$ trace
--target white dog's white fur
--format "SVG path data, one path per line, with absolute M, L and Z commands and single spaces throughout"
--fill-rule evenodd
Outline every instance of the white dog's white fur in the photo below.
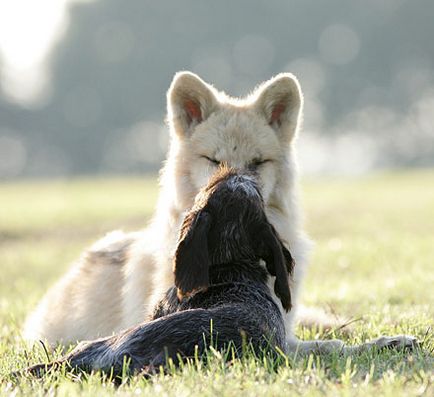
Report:
M 293 334 L 294 317 L 299 287 L 307 262 L 310 244 L 302 230 L 296 190 L 296 165 L 294 155 L 294 141 L 302 119 L 303 97 L 298 81 L 292 74 L 283 73 L 264 83 L 245 99 L 234 99 L 218 91 L 192 73 L 182 72 L 176 75 L 168 92 L 168 117 L 171 139 L 168 157 L 161 176 L 161 189 L 156 212 L 148 228 L 141 232 L 131 233 L 114 232 L 96 243 L 47 294 L 26 322 L 25 337 L 31 340 L 46 339 L 50 344 L 73 342 L 107 335 L 143 321 L 169 286 L 173 284 L 172 259 L 184 213 L 190 208 L 199 189 L 204 186 L 221 161 L 236 169 L 255 168 L 266 205 L 267 216 L 291 251 L 296 263 L 292 286 L 294 309 L 284 315 L 289 348 L 302 350 L 343 348 L 341 341 L 298 341 Z M 399 337 L 399 343 L 407 344 L 409 338 Z

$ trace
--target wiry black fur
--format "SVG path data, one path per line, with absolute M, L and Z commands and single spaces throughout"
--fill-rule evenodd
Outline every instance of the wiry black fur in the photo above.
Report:
M 260 258 L 265 260 L 267 269 L 271 275 L 276 276 L 274 287 L 276 294 L 281 300 L 283 307 L 288 311 L 291 307 L 291 299 L 288 281 L 288 273 L 292 273 L 293 261 L 291 255 L 281 242 L 273 226 L 268 222 L 264 210 L 264 204 L 253 174 L 239 174 L 234 171 L 222 167 L 206 187 L 198 195 L 192 209 L 186 217 L 181 228 L 180 239 L 175 256 L 175 284 L 178 288 L 178 296 L 182 296 L 206 288 L 210 283 L 208 270 L 225 263 L 231 269 L 236 269 L 239 262 L 249 263 L 253 266 L 258 267 Z
M 293 266 L 291 255 L 280 241 L 274 229 L 266 219 L 263 202 L 253 178 L 249 175 L 241 175 L 231 170 L 223 169 L 198 196 L 195 204 L 184 221 L 174 262 L 175 286 L 169 289 L 155 309 L 151 320 L 113 336 L 81 344 L 61 361 L 47 365 L 53 367 L 65 362 L 73 368 L 89 371 L 99 369 L 119 375 L 126 359 L 132 372 L 137 372 L 165 364 L 167 358 L 190 357 L 195 355 L 195 348 L 200 356 L 211 343 L 218 350 L 232 345 L 237 353 L 241 353 L 244 344 L 249 342 L 256 352 L 270 346 L 285 349 L 285 331 L 281 311 L 271 296 L 267 281 L 270 274 L 276 276 L 275 290 L 287 311 L 291 306 L 288 278 Z M 37 374 L 47 366 L 39 365 L 28 370 Z M 261 258 L 267 263 L 265 267 L 261 265 Z

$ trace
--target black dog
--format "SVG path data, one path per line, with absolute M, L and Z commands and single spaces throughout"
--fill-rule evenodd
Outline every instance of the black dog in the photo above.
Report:
M 200 355 L 211 345 L 218 350 L 231 345 L 237 354 L 241 353 L 244 345 L 248 343 L 257 352 L 270 346 L 285 349 L 285 331 L 281 312 L 278 305 L 271 296 L 267 282 L 270 274 L 275 277 L 274 289 L 286 311 L 291 310 L 291 296 L 288 282 L 293 266 L 293 261 L 289 252 L 280 241 L 272 225 L 267 221 L 261 196 L 253 176 L 222 168 L 206 187 L 198 195 L 192 209 L 184 219 L 174 261 L 175 286 L 168 290 L 164 299 L 158 304 L 150 321 L 124 331 L 117 335 L 81 344 L 69 354 L 55 363 L 31 367 L 28 371 L 39 374 L 44 370 L 65 363 L 73 368 L 88 371 L 96 370 L 111 371 L 116 375 L 121 374 L 124 363 L 128 361 L 130 371 L 136 372 L 164 365 L 168 357 L 176 362 L 179 357 L 193 357 L 196 353 Z

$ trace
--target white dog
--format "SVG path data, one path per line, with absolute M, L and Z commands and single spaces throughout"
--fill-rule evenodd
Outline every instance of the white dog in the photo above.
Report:
M 171 138 L 169 154 L 161 176 L 161 190 L 156 212 L 148 229 L 133 233 L 113 232 L 95 244 L 46 295 L 27 320 L 25 327 L 25 338 L 32 340 L 45 339 L 51 344 L 72 342 L 104 336 L 141 322 L 151 313 L 154 306 L 173 283 L 172 263 L 179 230 L 185 211 L 190 209 L 199 190 L 205 185 L 220 163 L 225 163 L 234 168 L 255 170 L 264 200 L 268 218 L 292 253 L 296 264 L 292 284 L 295 308 L 297 304 L 296 296 L 306 267 L 310 244 L 302 230 L 296 188 L 296 165 L 294 156 L 294 143 L 302 118 L 303 99 L 298 80 L 290 73 L 280 74 L 260 86 L 246 99 L 229 98 L 188 71 L 176 74 L 168 93 L 168 116 Z M 317 341 L 298 341 L 293 332 L 295 309 L 284 315 L 288 348 L 302 351 L 344 349 L 343 342 L 337 340 Z M 403 336 L 381 338 L 364 346 L 402 345 L 413 346 L 415 338 Z

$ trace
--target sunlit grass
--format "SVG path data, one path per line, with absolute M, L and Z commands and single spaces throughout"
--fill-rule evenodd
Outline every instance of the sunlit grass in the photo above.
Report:
M 150 380 L 136 377 L 117 388 L 97 375 L 74 380 L 69 373 L 56 373 L 43 380 L 23 379 L 16 384 L 7 379 L 8 372 L 46 359 L 42 346 L 27 347 L 20 338 L 19 329 L 26 315 L 46 290 L 78 256 L 81 251 L 99 236 L 114 228 L 132 230 L 145 226 L 154 206 L 157 192 L 156 178 L 92 179 L 65 181 L 21 182 L 0 184 L 0 363 L 0 393 L 4 395 L 73 395 L 80 394 L 92 396 L 144 394 L 181 396 L 188 395 L 256 396 L 261 395 L 306 395 L 391 396 L 432 395 L 434 338 L 432 328 L 434 324 L 434 171 L 420 171 L 377 175 L 354 179 L 331 179 L 309 180 L 303 186 L 303 199 L 306 215 L 306 226 L 316 245 L 302 295 L 302 302 L 337 313 L 349 319 L 358 319 L 350 328 L 331 332 L 315 328 L 298 328 L 298 334 L 305 339 L 338 337 L 354 344 L 384 334 L 413 334 L 423 341 L 423 350 L 412 354 L 390 351 L 345 358 L 336 355 L 283 361 L 276 371 L 271 371 L 263 362 L 252 359 L 227 363 L 215 356 L 207 367 L 185 366 L 169 376 L 159 375 Z
M 143 178 L 82 179 L 35 182 L 15 182 L 0 184 L 0 195 L 2 202 L 0 209 L 0 233 L 10 236 L 19 236 L 26 233 L 48 231 L 54 233 L 65 230 L 70 233 L 74 232 L 74 227 L 89 229 L 113 222 L 119 222 L 118 228 L 132 219 L 144 219 L 152 212 L 157 196 L 156 177 L 145 177 Z

